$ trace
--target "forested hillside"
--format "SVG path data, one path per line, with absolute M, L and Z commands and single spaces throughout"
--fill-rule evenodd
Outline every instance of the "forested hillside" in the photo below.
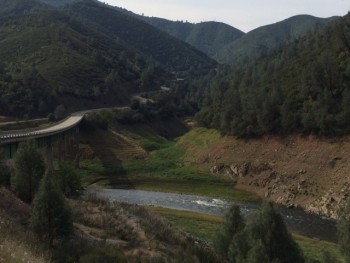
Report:
M 159 29 L 164 31 L 175 37 L 184 41 L 188 43 L 207 54 L 209 56 L 215 58 L 222 48 L 243 36 L 244 32 L 226 24 L 217 22 L 210 22 L 192 23 L 180 21 L 172 21 L 164 19 L 153 17 L 144 17 L 143 15 L 142 19 Z
M 190 45 L 183 42 L 157 29 L 145 22 L 109 6 L 90 0 L 85 0 L 69 6 L 67 9 L 72 16 L 81 18 L 94 23 L 94 26 L 100 31 L 117 38 L 129 47 L 131 47 L 138 52 L 154 58 L 159 63 L 166 68 L 173 71 L 182 71 L 191 69 L 198 70 L 209 69 L 216 66 L 216 62 Z
M 270 53 L 274 49 L 286 45 L 294 40 L 302 37 L 318 28 L 324 27 L 330 22 L 337 18 L 319 18 L 307 15 L 299 15 L 277 23 L 261 27 L 258 28 L 249 32 L 237 40 L 230 43 L 221 49 L 215 58 L 222 63 L 233 64 L 237 64 L 251 60 Z
M 326 27 L 295 41 L 286 47 L 276 51 L 271 55 L 235 68 L 220 73 L 210 84 L 203 109 L 197 116 L 199 123 L 205 126 L 218 128 L 223 134 L 229 134 L 241 136 L 254 136 L 269 133 L 285 134 L 298 132 L 325 135 L 344 134 L 350 131 L 350 30 L 350 14 Z
M 69 111 L 109 105 L 114 105 L 130 100 L 130 94 L 157 88 L 173 80 L 174 76 L 170 75 L 166 70 L 175 70 L 199 72 L 215 67 L 216 63 L 199 51 L 180 41 L 152 27 L 146 23 L 121 13 L 101 3 L 94 1 L 85 1 L 60 8 L 46 5 L 33 0 L 16 1 L 0 0 L 0 108 L 1 114 L 23 117 L 44 116 L 54 111 L 57 106 L 62 105 Z M 47 1 L 54 5 L 54 1 Z

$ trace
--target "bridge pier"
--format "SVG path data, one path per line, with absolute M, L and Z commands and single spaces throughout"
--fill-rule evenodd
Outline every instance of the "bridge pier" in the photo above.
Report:
M 3 150 L 6 159 L 12 159 L 16 152 L 20 143 L 27 140 L 35 140 L 37 147 L 42 150 L 44 155 L 46 155 L 47 163 L 49 169 L 53 169 L 54 150 L 59 160 L 68 156 L 74 163 L 76 167 L 79 167 L 79 128 L 78 126 L 84 117 L 85 113 L 83 112 L 73 114 L 68 118 L 62 122 L 61 122 L 49 127 L 34 129 L 26 129 L 18 131 L 8 131 L 6 132 L 0 131 L 0 150 Z

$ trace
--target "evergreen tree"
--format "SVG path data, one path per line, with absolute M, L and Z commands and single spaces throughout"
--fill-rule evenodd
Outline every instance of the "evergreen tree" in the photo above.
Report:
M 305 261 L 299 248 L 288 232 L 283 220 L 281 216 L 276 212 L 271 203 L 266 203 L 250 224 L 246 226 L 244 230 L 233 238 L 229 250 L 229 258 L 230 262 L 239 263 L 256 263 L 260 262 L 273 263 L 277 262 L 284 263 L 301 263 Z
M 214 245 L 216 250 L 220 256 L 224 259 L 226 259 L 228 255 L 228 249 L 231 242 L 232 238 L 244 228 L 245 224 L 244 225 L 244 220 L 240 212 L 240 210 L 239 206 L 235 205 L 230 208 L 230 209 L 226 215 L 225 220 L 221 228 L 216 235 Z
M 28 141 L 22 144 L 21 144 L 15 156 L 14 161 L 14 171 L 12 175 L 11 182 L 13 188 L 21 199 L 28 202 L 31 202 L 39 186 L 40 181 L 44 174 L 45 170 L 45 165 L 43 157 L 37 150 L 36 146 L 34 141 Z
M 51 246 L 53 245 L 53 241 L 58 238 L 68 237 L 73 232 L 73 224 L 71 212 L 66 202 L 62 193 L 53 180 L 52 172 L 48 171 L 42 180 L 38 192 L 35 197 L 33 203 L 33 207 L 31 219 L 31 223 L 34 230 L 38 235 L 49 241 Z

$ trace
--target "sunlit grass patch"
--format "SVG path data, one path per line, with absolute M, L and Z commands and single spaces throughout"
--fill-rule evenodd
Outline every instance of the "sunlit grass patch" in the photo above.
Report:
M 321 260 L 322 256 L 322 253 L 326 250 L 340 262 L 345 262 L 343 257 L 340 252 L 339 249 L 338 245 L 333 243 L 316 239 L 309 238 L 301 235 L 293 234 L 293 236 L 296 241 L 299 245 L 306 256 L 313 259 Z
M 213 237 L 222 222 L 222 217 L 211 215 L 176 210 L 157 207 L 151 207 L 150 209 L 168 220 L 177 227 L 182 230 L 210 243 L 213 241 Z

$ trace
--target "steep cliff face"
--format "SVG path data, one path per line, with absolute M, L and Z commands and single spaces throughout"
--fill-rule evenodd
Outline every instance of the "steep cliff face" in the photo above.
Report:
M 310 136 L 306 137 L 293 135 L 285 137 L 266 137 L 258 139 L 242 140 L 231 137 L 223 137 L 210 144 L 207 148 L 197 155 L 197 161 L 203 165 L 207 166 L 213 174 L 224 175 L 237 181 L 236 187 L 245 190 L 256 193 L 262 197 L 290 207 L 300 207 L 307 211 L 336 219 L 339 207 L 348 197 L 350 189 L 350 136 L 330 139 L 321 139 Z

